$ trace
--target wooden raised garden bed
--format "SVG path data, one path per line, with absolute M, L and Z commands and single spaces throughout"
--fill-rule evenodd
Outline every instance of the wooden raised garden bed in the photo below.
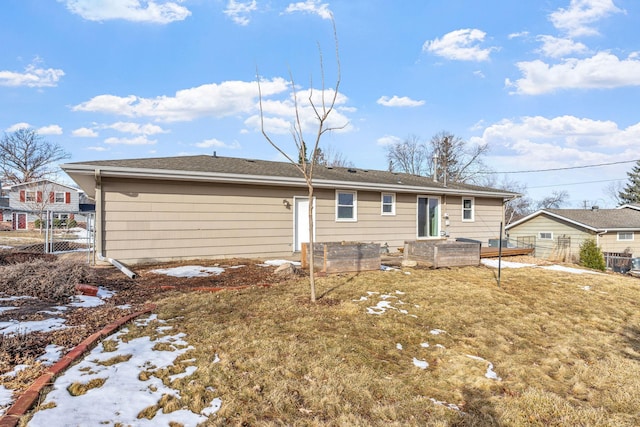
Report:
M 374 243 L 344 242 L 323 242 L 319 243 L 314 243 L 314 270 L 326 273 L 355 272 L 374 270 L 379 270 L 381 266 L 380 244 Z M 303 243 L 301 251 L 301 260 L 303 268 L 309 268 L 308 243 Z
M 465 266 L 475 266 L 480 264 L 480 244 L 476 243 L 439 240 L 424 240 L 422 241 L 405 241 L 404 254 L 404 259 L 414 261 L 436 268 L 442 267 Z

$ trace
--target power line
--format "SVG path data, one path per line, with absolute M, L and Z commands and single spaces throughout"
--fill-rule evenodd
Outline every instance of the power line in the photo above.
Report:
M 587 181 L 571 183 L 546 185 L 542 186 L 528 187 L 530 189 L 546 188 L 551 187 L 558 187 L 576 185 L 588 184 L 599 183 L 617 181 L 622 181 L 626 178 L 622 178 L 618 179 L 601 180 L 595 181 Z
M 488 174 L 507 174 L 530 173 L 545 172 L 566 170 L 581 169 L 586 168 L 606 166 L 619 164 L 632 163 L 640 161 L 640 158 L 635 160 L 623 161 L 603 163 L 598 164 L 578 166 L 557 168 L 541 169 L 532 170 L 514 171 L 492 172 L 485 172 Z

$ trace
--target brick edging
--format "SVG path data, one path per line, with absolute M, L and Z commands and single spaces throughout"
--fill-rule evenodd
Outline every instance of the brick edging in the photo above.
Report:
M 75 361 L 82 356 L 95 345 L 98 340 L 109 335 L 126 323 L 139 316 L 153 311 L 157 306 L 154 304 L 147 304 L 143 310 L 128 315 L 108 324 L 99 331 L 91 335 L 85 339 L 64 356 L 57 362 L 51 366 L 30 385 L 16 400 L 0 419 L 0 427 L 14 427 L 18 425 L 21 417 L 29 411 L 45 386 L 50 385 L 55 377 L 59 375 Z

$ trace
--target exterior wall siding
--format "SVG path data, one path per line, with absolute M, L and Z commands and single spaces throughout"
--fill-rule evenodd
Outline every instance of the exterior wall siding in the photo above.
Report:
M 596 238 L 595 233 L 589 232 L 572 224 L 568 223 L 543 215 L 539 215 L 529 220 L 510 229 L 508 233 L 510 240 L 515 240 L 519 237 L 524 237 L 535 236 L 536 245 L 535 252 L 535 256 L 539 258 L 553 258 L 557 256 L 561 250 L 557 244 L 559 237 L 569 237 L 571 240 L 571 247 L 563 249 L 563 254 L 567 255 L 567 259 L 577 260 L 579 256 L 579 248 L 583 241 L 588 238 Z M 539 232 L 552 232 L 552 240 L 540 239 Z
M 97 214 L 103 233 L 102 247 L 104 256 L 133 264 L 179 259 L 249 257 L 297 257 L 293 250 L 294 240 L 294 197 L 308 197 L 306 188 L 259 186 L 103 178 L 100 196 L 104 209 Z M 415 240 L 417 231 L 417 198 L 415 194 L 396 193 L 395 215 L 381 215 L 381 191 L 357 191 L 357 217 L 355 221 L 336 221 L 336 192 L 332 189 L 315 189 L 316 242 L 347 241 L 387 244 L 392 253 L 403 246 L 405 240 Z M 476 199 L 476 222 L 459 226 L 453 216 L 454 209 L 461 218 L 461 198 L 449 197 L 448 204 L 454 207 L 450 218 L 452 237 L 491 238 L 497 235 L 502 212 L 501 200 Z M 476 232 L 474 226 L 482 226 Z M 442 219 L 442 230 L 446 230 Z
M 599 237 L 599 242 L 603 252 L 627 252 L 631 253 L 633 257 L 640 257 L 640 232 L 634 232 L 633 240 L 626 240 L 618 241 L 618 233 L 614 231 L 615 232 L 609 232 Z

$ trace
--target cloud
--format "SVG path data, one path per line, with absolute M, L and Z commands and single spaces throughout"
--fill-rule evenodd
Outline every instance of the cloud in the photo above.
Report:
M 64 71 L 59 69 L 47 68 L 47 69 L 39 67 L 40 60 L 37 57 L 32 63 L 26 66 L 24 72 L 4 71 L 0 71 L 0 86 L 19 87 L 17 86 L 38 87 L 55 87 L 60 79 L 65 75 Z
M 192 14 L 188 9 L 180 5 L 182 0 L 169 1 L 125 0 L 57 0 L 66 4 L 67 9 L 71 12 L 78 15 L 87 20 L 92 21 L 102 21 L 119 19 L 136 22 L 142 22 L 158 24 L 167 24 L 176 21 L 182 21 Z
M 399 97 L 395 95 L 391 98 L 387 96 L 381 96 L 376 102 L 381 105 L 388 107 L 416 107 L 421 106 L 425 104 L 425 100 L 414 100 L 408 97 Z
M 257 5 L 256 0 L 245 2 L 238 2 L 234 0 L 229 0 L 226 9 L 223 13 L 233 20 L 237 25 L 245 26 L 249 24 L 250 20 L 248 16 L 257 9 Z
M 392 144 L 400 143 L 404 140 L 396 136 L 390 135 L 384 135 L 384 136 L 377 139 L 376 143 L 381 146 L 394 145 Z
M 98 133 L 94 130 L 89 128 L 83 127 L 73 130 L 71 134 L 74 137 L 85 137 L 89 138 L 98 137 Z
M 109 151 L 109 148 L 102 146 L 91 146 L 86 148 L 89 150 L 101 152 Z
M 58 125 L 47 125 L 49 126 L 44 126 L 37 129 L 37 133 L 41 135 L 59 135 L 63 134 L 63 129 Z
M 536 39 L 542 42 L 542 46 L 539 50 L 539 52 L 548 57 L 557 58 L 561 58 L 573 54 L 581 54 L 587 52 L 588 50 L 587 46 L 582 43 L 573 41 L 572 39 L 558 38 L 548 35 L 539 35 Z
M 166 122 L 189 121 L 202 117 L 213 117 L 218 118 L 255 111 L 258 94 L 256 82 L 233 81 L 227 81 L 219 84 L 207 84 L 192 88 L 177 91 L 174 96 L 159 96 L 155 98 L 144 98 L 133 95 L 122 97 L 114 95 L 99 95 L 89 100 L 73 107 L 73 111 L 95 112 L 132 117 L 147 117 Z M 288 82 L 281 78 L 275 78 L 271 80 L 265 80 L 260 83 L 264 97 L 287 91 L 289 86 Z
M 311 14 L 315 14 L 319 16 L 323 19 L 332 19 L 333 15 L 330 9 L 328 3 L 323 3 L 319 0 L 307 0 L 303 2 L 290 3 L 287 7 L 283 13 L 291 14 L 292 13 L 299 12 Z
M 472 61 L 484 61 L 488 60 L 491 52 L 498 49 L 496 47 L 482 48 L 479 46 L 485 39 L 486 33 L 477 29 L 460 29 L 446 34 L 440 39 L 437 38 L 431 41 L 426 41 L 423 46 L 422 50 L 430 52 L 434 54 L 451 60 Z
M 157 143 L 157 140 L 150 140 L 144 135 L 132 138 L 121 138 L 111 137 L 104 140 L 105 144 L 120 145 L 153 145 Z
M 27 129 L 33 127 L 28 123 L 24 122 L 20 122 L 12 125 L 5 130 L 6 132 L 11 133 L 21 129 Z
M 237 149 L 241 148 L 240 144 L 236 141 L 230 144 L 224 142 L 214 138 L 195 143 L 194 146 L 201 148 L 218 148 Z
M 296 107 L 292 93 L 286 99 L 273 99 L 263 98 L 262 106 L 264 115 L 265 130 L 270 133 L 283 134 L 289 134 L 296 119 Z M 303 133 L 317 131 L 318 121 L 313 106 L 308 102 L 310 95 L 314 104 L 321 111 L 323 98 L 329 102 L 334 96 L 334 90 L 324 90 L 324 96 L 321 90 L 297 90 L 298 103 L 297 110 Z M 344 112 L 351 112 L 351 108 L 341 109 L 348 100 L 345 95 L 337 93 L 335 107 L 325 123 L 325 127 L 330 128 L 339 133 L 354 130 Z M 252 128 L 256 131 L 260 131 L 260 116 L 256 114 L 245 120 L 245 125 Z
M 512 33 L 508 35 L 508 39 L 513 39 L 517 38 L 526 37 L 530 34 L 529 33 L 528 31 L 521 31 L 523 32 Z
M 157 125 L 151 124 L 147 124 L 141 125 L 137 123 L 129 122 L 117 122 L 110 125 L 105 125 L 104 127 L 109 129 L 113 129 L 123 133 L 150 135 L 167 133 L 170 131 L 164 129 Z
M 592 57 L 584 59 L 568 59 L 559 64 L 551 65 L 539 60 L 527 62 L 520 62 L 516 64 L 524 77 L 513 82 L 507 78 L 505 82 L 507 87 L 516 87 L 515 94 L 536 95 L 555 92 L 560 89 L 614 88 L 640 85 L 640 62 L 635 55 L 625 60 L 621 60 L 613 54 L 606 52 L 600 52 Z
M 569 7 L 567 9 L 561 8 L 549 15 L 549 19 L 556 28 L 564 32 L 571 37 L 597 35 L 598 31 L 592 25 L 614 13 L 624 13 L 624 11 L 615 6 L 613 0 L 571 0 Z

